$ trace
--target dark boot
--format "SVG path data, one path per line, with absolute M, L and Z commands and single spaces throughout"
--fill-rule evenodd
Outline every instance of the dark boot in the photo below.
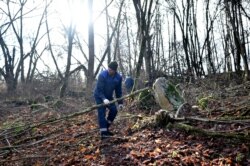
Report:
M 104 131 L 102 132 L 101 133 L 101 140 L 103 140 L 113 135 L 113 133 L 108 131 Z
M 113 136 L 114 134 L 113 133 L 109 131 L 109 126 L 110 128 L 111 123 L 107 123 L 107 131 L 108 135 Z
M 108 130 L 107 133 L 109 136 L 113 136 L 115 134 L 113 133 Z
M 111 123 L 107 123 L 107 129 L 110 127 Z

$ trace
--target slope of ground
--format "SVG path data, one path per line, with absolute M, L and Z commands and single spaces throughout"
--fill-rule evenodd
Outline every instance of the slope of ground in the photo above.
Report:
M 111 129 L 115 132 L 115 136 L 102 141 L 100 140 L 98 130 L 96 115 L 96 111 L 91 111 L 82 115 L 67 119 L 42 123 L 50 118 L 58 118 L 84 109 L 84 100 L 81 98 L 66 98 L 62 100 L 54 100 L 47 102 L 39 102 L 35 104 L 31 104 L 28 102 L 14 102 L 10 100 L 2 100 L 0 110 L 0 165 L 205 165 L 250 165 L 250 153 L 249 155 L 250 142 L 238 139 L 215 138 L 193 134 L 173 128 L 172 129 L 162 128 L 153 125 L 137 126 L 138 121 L 151 116 L 159 109 L 158 106 L 153 106 L 148 110 L 139 109 L 137 101 L 130 102 L 126 100 L 126 108 L 120 112 L 116 120 Z M 249 134 L 249 128 L 250 124 L 248 121 L 250 114 L 250 98 L 249 94 L 250 82 L 239 84 L 235 80 L 228 82 L 226 79 L 218 78 L 200 80 L 191 84 L 180 84 L 180 89 L 182 90 L 186 100 L 193 105 L 197 105 L 201 99 L 210 98 L 206 102 L 200 105 L 199 114 L 204 118 L 212 119 L 233 117 L 234 120 L 239 119 L 244 119 L 244 125 L 241 123 L 228 125 L 200 124 L 196 126 L 210 130 L 222 130 L 229 133 L 232 131 L 242 131 Z

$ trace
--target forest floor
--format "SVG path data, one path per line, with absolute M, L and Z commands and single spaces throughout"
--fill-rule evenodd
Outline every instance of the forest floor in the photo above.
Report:
M 250 165 L 250 143 L 249 139 L 250 129 L 250 82 L 240 83 L 238 79 L 228 79 L 222 76 L 218 77 L 199 80 L 194 83 L 183 83 L 179 85 L 185 97 L 186 101 L 192 105 L 199 105 L 199 117 L 211 120 L 232 118 L 235 123 L 222 124 L 210 123 L 199 123 L 195 126 L 209 131 L 219 131 L 226 133 L 236 132 L 240 135 L 245 135 L 247 139 L 206 136 L 173 128 L 162 128 L 152 125 L 140 126 L 137 122 L 148 117 L 153 116 L 155 112 L 159 110 L 159 106 L 155 105 L 146 110 L 140 108 L 137 100 L 131 101 L 126 100 L 126 106 L 123 111 L 119 111 L 118 116 L 111 129 L 115 134 L 114 136 L 101 141 L 97 124 L 96 111 L 90 111 L 84 114 L 70 118 L 47 122 L 48 118 L 59 118 L 85 109 L 83 98 L 75 98 L 69 97 L 62 100 L 52 99 L 46 102 L 42 99 L 38 97 L 36 103 L 31 104 L 23 99 L 1 97 L 0 112 L 0 165 L 38 165 L 109 165 L 127 165 L 131 166 L 136 165 L 195 165 L 199 166 L 224 165 Z

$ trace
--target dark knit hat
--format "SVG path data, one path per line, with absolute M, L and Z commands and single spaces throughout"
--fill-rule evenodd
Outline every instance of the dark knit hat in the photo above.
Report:
M 118 67 L 118 63 L 115 61 L 113 61 L 109 63 L 108 67 L 111 69 L 116 71 Z

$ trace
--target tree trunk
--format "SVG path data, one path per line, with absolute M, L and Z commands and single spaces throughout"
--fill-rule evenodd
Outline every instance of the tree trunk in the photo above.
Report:
M 14 62 L 16 53 L 15 48 L 15 46 L 13 49 L 12 56 L 11 56 L 8 48 L 5 42 L 1 33 L 0 34 L 0 45 L 3 53 L 5 66 L 2 70 L 2 68 L 0 68 L 0 72 L 3 76 L 6 82 L 7 87 L 7 91 L 11 93 L 15 91 L 17 86 L 17 80 L 14 73 L 14 64 L 15 66 Z
M 239 24 L 241 32 L 242 40 L 240 46 L 241 44 L 241 55 L 243 60 L 244 68 L 244 80 L 246 81 L 250 80 L 249 69 L 247 58 L 246 48 L 245 43 L 248 43 L 245 40 L 245 35 L 244 30 L 243 26 L 244 27 L 242 19 L 241 10 L 241 4 L 240 2 L 237 4 L 239 16 Z
M 211 41 L 210 38 L 210 29 L 209 27 L 212 27 L 213 22 L 209 20 L 211 19 L 209 19 L 210 13 L 209 14 L 210 9 L 209 11 L 210 0 L 207 0 L 206 9 L 206 25 L 207 39 L 206 37 L 207 41 L 206 39 L 207 53 L 207 57 L 209 66 L 208 67 L 208 72 L 214 74 L 215 74 L 216 71 L 215 70 L 214 64 L 212 63 L 214 63 L 212 57 Z M 209 22 L 211 22 L 211 25 L 209 26 Z
M 42 54 L 45 50 L 45 48 L 42 52 L 37 58 L 35 58 L 37 43 L 38 45 L 39 37 L 38 39 L 40 32 L 40 30 L 44 20 L 45 15 L 46 15 L 48 5 L 47 3 L 43 12 L 37 28 L 35 38 L 34 36 L 34 40 L 31 46 L 31 49 L 27 55 L 29 55 L 30 60 L 29 63 L 28 71 L 26 77 L 26 82 L 30 83 L 31 82 L 32 82 L 34 74 L 38 60 L 41 56 Z
M 126 28 L 126 32 L 128 44 L 128 63 L 129 69 L 127 74 L 131 76 L 132 76 L 132 61 L 131 50 L 131 46 L 129 32 L 129 27 L 127 15 L 127 10 L 125 13 L 125 18 Z
M 153 0 L 150 0 L 149 4 L 148 5 L 148 1 L 144 1 L 144 3 L 142 6 L 141 1 L 133 0 L 134 7 L 136 12 L 137 24 L 138 24 L 139 40 L 141 44 L 140 45 L 140 51 L 138 61 L 136 68 L 136 78 L 139 78 L 140 74 L 140 72 L 143 62 L 143 58 L 145 58 L 146 72 L 146 76 L 149 82 L 152 82 L 152 58 L 151 41 L 150 30 L 151 18 L 153 14 L 151 13 L 152 9 Z
M 88 31 L 88 35 L 89 57 L 88 66 L 87 83 L 87 96 L 91 96 L 91 94 L 93 87 L 92 87 L 94 80 L 94 61 L 95 53 L 94 36 L 94 32 L 93 15 L 93 0 L 88 0 L 89 10 L 89 18 Z
M 64 77 L 62 81 L 62 85 L 60 91 L 60 98 L 64 97 L 66 92 L 67 86 L 68 88 L 68 83 L 70 75 L 71 59 L 72 55 L 73 43 L 75 32 L 75 24 L 74 26 L 72 22 L 69 27 L 67 32 L 68 42 L 67 59 L 66 69 Z
M 110 42 L 109 39 L 110 41 L 109 35 L 110 37 L 109 26 L 109 17 L 108 8 L 107 7 L 105 8 L 106 20 L 107 34 L 107 53 L 108 63 L 111 62 L 111 51 Z M 105 0 L 105 5 L 108 6 L 107 1 L 108 0 Z

